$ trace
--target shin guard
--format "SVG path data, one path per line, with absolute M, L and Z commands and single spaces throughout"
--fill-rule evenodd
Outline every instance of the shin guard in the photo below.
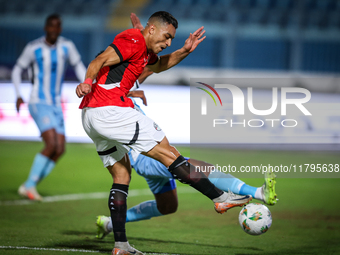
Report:
M 194 166 L 187 162 L 183 156 L 179 156 L 168 168 L 169 172 L 173 175 L 175 179 L 179 180 L 181 183 L 188 184 L 206 196 L 212 200 L 222 195 L 224 192 L 215 187 L 203 173 L 197 170 Z
M 108 205 L 110 210 L 112 223 L 113 227 L 114 237 L 116 242 L 126 242 L 127 240 L 125 230 L 125 229 L 127 206 L 126 202 L 128 194 L 128 185 L 118 184 L 113 183 L 109 198 L 108 202 Z

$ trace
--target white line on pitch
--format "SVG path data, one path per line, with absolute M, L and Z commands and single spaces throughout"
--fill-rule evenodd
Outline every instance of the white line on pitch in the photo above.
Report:
M 97 192 L 93 193 L 88 193 L 72 194 L 49 196 L 44 197 L 42 203 L 47 203 L 63 201 L 85 200 L 86 199 L 100 199 L 107 198 L 109 193 L 107 192 Z M 1 201 L 0 202 L 0 206 L 21 205 L 26 205 L 39 203 L 39 202 L 28 200 L 23 200 Z M 150 189 L 137 189 L 133 190 L 129 190 L 128 198 L 129 197 L 133 197 L 147 195 L 152 195 Z M 194 193 L 198 192 L 194 189 L 189 187 L 179 187 L 181 188 L 177 188 L 178 193 Z
M 99 251 L 90 250 L 66 249 L 48 248 L 33 247 L 17 246 L 0 246 L 0 249 L 10 249 L 27 250 L 31 250 L 48 251 L 59 251 L 72 252 L 76 252 L 93 253 L 99 253 Z
M 75 249 L 67 249 L 49 248 L 34 247 L 16 246 L 0 246 L 0 249 L 10 249 L 25 250 L 29 250 L 48 251 L 53 251 L 70 252 L 74 252 L 91 253 L 99 253 L 100 251 L 91 250 Z M 176 254 L 158 253 L 147 253 L 145 254 L 152 255 L 178 255 Z

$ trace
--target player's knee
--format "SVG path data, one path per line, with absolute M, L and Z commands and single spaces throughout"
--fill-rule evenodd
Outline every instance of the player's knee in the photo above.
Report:
M 161 205 L 157 205 L 157 207 L 160 213 L 164 215 L 171 214 L 176 212 L 178 207 L 178 202 L 172 202 L 170 203 L 163 204 Z
M 46 141 L 44 150 L 45 154 L 48 154 L 46 155 L 52 156 L 56 154 L 57 152 L 58 147 L 56 142 L 52 140 L 48 141 Z
M 56 156 L 58 157 L 62 156 L 65 152 L 65 146 L 61 145 L 58 145 L 55 152 Z

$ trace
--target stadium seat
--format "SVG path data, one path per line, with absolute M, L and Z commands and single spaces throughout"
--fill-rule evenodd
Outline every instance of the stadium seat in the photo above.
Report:
M 268 12 L 268 24 L 274 25 L 281 28 L 286 27 L 287 23 L 287 17 L 286 19 L 287 13 L 284 11 L 280 10 L 276 9 L 278 10 L 272 10 Z
M 195 3 L 195 5 L 199 5 L 204 7 L 207 8 L 209 8 L 212 4 L 213 6 L 214 1 L 212 0 L 196 0 Z
M 316 0 L 316 9 L 319 10 L 329 10 L 329 8 L 331 5 L 331 1 L 329 0 Z
M 141 14 L 143 16 L 148 17 L 153 13 L 162 10 L 166 10 L 170 12 L 171 13 L 171 11 L 170 10 L 174 3 L 174 1 L 160 0 L 152 0 L 142 9 Z M 174 16 L 175 14 L 172 13 Z
M 242 9 L 244 10 L 239 10 L 237 13 L 237 22 L 239 25 L 244 26 L 249 25 L 250 21 L 249 14 L 249 10 L 247 9 Z
M 30 0 L 28 5 L 26 0 L 7 1 L 5 0 L 0 0 L 0 5 L 3 7 L 0 9 L 0 13 L 2 12 L 8 14 L 18 15 L 39 16 L 46 16 L 52 13 L 57 13 L 61 15 L 74 15 L 78 16 L 81 15 L 96 14 L 102 8 L 98 8 L 98 3 L 100 2 L 105 10 L 106 8 L 110 4 L 110 0 L 99 0 L 95 2 L 87 0 L 64 0 L 52 1 Z M 89 10 L 85 14 L 83 10 Z
M 194 0 L 179 0 L 181 1 L 177 1 L 175 4 L 183 6 L 187 6 L 185 7 L 189 6 L 193 6 L 194 4 Z
M 229 18 L 228 8 L 222 8 L 216 5 L 212 5 L 205 14 L 204 18 L 209 21 L 217 22 L 221 22 L 225 23 L 230 21 Z
M 8 15 L 15 15 L 19 12 L 17 12 L 17 8 L 20 4 L 19 5 L 16 3 L 12 1 L 7 1 L 7 3 L 3 5 L 4 9 L 6 8 L 6 12 L 4 12 Z
M 327 26 L 327 17 L 325 12 L 317 10 L 310 10 L 305 16 L 305 27 L 308 29 L 315 29 L 326 28 Z
M 204 6 L 199 5 L 195 5 L 191 7 L 190 6 L 188 12 L 185 13 L 186 18 L 190 18 L 196 20 L 201 20 L 205 18 L 206 16 L 206 12 L 210 11 Z
M 340 18 L 339 11 L 338 13 L 335 9 L 335 11 L 331 12 L 328 13 L 328 23 L 330 28 L 335 29 L 340 29 Z
M 271 5 L 271 0 L 256 0 L 255 3 L 255 7 L 259 8 L 268 9 Z
M 234 6 L 237 1 L 233 0 L 216 0 L 216 3 L 215 1 L 214 5 L 219 6 L 221 7 L 219 8 L 229 8 Z
M 242 9 L 242 10 L 246 9 L 250 9 L 250 8 L 254 7 L 254 1 L 256 0 L 237 0 L 239 1 L 235 2 L 235 4 L 238 9 Z
M 189 15 L 193 13 L 192 8 L 191 6 L 183 6 L 180 4 L 175 4 L 177 5 L 173 5 L 167 9 L 176 19 L 186 19 L 186 18 L 191 16 Z M 162 8 L 161 10 L 163 10 Z
M 268 16 L 267 11 L 261 8 L 255 8 L 254 10 L 253 8 L 249 14 L 250 24 L 257 25 L 264 25 L 266 24 L 268 19 L 267 16 Z
M 338 0 L 332 1 L 334 0 L 306 0 L 302 3 L 304 3 L 304 9 L 308 11 L 311 10 L 330 10 L 336 6 L 336 2 L 340 2 Z
M 276 0 L 275 5 L 275 7 L 282 10 L 282 9 L 286 10 L 290 10 L 294 8 L 296 1 L 292 0 Z
M 308 11 L 313 10 L 316 8 L 315 0 L 304 0 L 302 3 L 303 9 L 308 12 Z

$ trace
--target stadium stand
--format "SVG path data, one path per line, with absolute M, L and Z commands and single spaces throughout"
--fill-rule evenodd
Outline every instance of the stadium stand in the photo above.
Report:
M 293 71 L 340 73 L 340 67 L 340 0 L 140 0 L 136 1 L 128 0 L 52 0 L 48 1 L 32 0 L 0 0 L 0 36 L 6 40 L 0 40 L 0 64 L 9 68 L 13 66 L 24 45 L 29 41 L 42 34 L 42 22 L 48 14 L 56 12 L 62 15 L 64 22 L 64 35 L 76 43 L 85 63 L 89 63 L 96 53 L 107 46 L 118 32 L 130 27 L 128 14 L 133 11 L 139 16 L 144 24 L 153 11 L 165 10 L 173 14 L 179 21 L 179 27 L 176 37 L 170 50 L 181 46 L 188 33 L 192 32 L 194 28 L 204 25 L 207 31 L 207 39 L 191 57 L 184 61 L 179 65 L 195 67 Z M 170 52 L 166 49 L 164 53 Z

